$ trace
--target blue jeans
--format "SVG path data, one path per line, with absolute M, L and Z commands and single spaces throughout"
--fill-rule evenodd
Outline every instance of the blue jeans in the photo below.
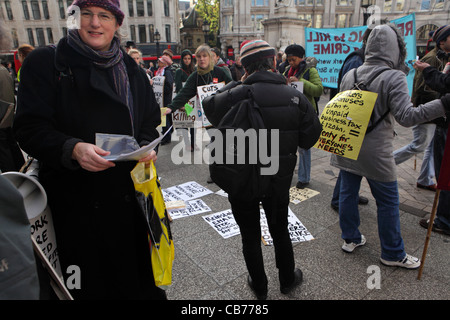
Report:
M 370 179 L 367 180 L 377 204 L 377 210 L 378 230 L 381 246 L 381 258 L 390 261 L 398 261 L 405 257 L 404 245 L 400 230 L 399 203 L 399 198 L 397 181 L 389 182 L 381 182 Z M 360 220 L 358 205 L 358 198 L 362 176 L 361 176 L 342 170 L 340 172 L 341 181 L 340 186 L 339 209 L 340 225 L 342 233 L 342 238 L 347 242 L 352 242 L 359 243 L 361 240 L 361 234 L 359 230 Z
M 446 190 L 441 190 L 440 192 L 438 205 L 436 213 L 435 224 L 439 227 L 445 229 L 450 230 L 450 191 Z M 434 139 L 434 147 L 435 151 L 434 156 L 436 176 L 439 177 L 440 170 L 444 152 L 446 142 L 447 132 L 448 129 L 437 126 L 436 129 Z
M 311 160 L 311 149 L 306 149 L 298 148 L 299 153 L 298 174 L 298 181 L 304 183 L 308 183 L 310 182 Z
M 430 123 L 416 124 L 412 129 L 413 135 L 413 139 L 410 144 L 396 150 L 393 153 L 396 165 L 400 164 L 409 159 L 414 155 L 424 152 L 424 154 L 420 174 L 417 180 L 418 183 L 426 186 L 433 185 L 435 175 L 433 155 L 433 140 L 436 124 Z

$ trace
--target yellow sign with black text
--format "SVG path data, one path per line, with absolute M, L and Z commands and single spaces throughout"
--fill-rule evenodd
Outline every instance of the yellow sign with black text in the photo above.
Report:
M 363 142 L 368 125 L 378 94 L 373 92 L 357 90 L 348 90 L 339 93 L 331 100 L 326 105 L 320 117 L 320 121 L 322 125 L 322 131 L 320 136 L 314 147 L 337 155 L 355 160 L 357 159 Z

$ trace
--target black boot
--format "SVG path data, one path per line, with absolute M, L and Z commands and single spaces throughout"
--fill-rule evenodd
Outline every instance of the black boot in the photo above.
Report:
M 294 271 L 294 279 L 293 281 L 290 285 L 286 286 L 280 286 L 280 289 L 281 293 L 286 294 L 290 293 L 293 289 L 301 283 L 303 279 L 302 271 L 300 269 L 296 268 Z
M 256 296 L 258 300 L 265 300 L 267 299 L 267 295 L 268 289 L 267 290 L 267 285 L 266 283 L 265 289 L 256 289 L 250 276 L 249 274 L 248 277 L 248 284 Z

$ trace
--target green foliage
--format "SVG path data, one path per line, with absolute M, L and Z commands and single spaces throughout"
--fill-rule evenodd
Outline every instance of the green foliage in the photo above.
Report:
M 219 30 L 219 16 L 220 0 L 198 0 L 196 8 L 200 15 L 202 19 L 207 21 L 210 26 L 210 34 L 218 34 Z

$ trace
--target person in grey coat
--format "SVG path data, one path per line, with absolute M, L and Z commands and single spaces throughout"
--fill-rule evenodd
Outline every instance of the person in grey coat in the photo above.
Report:
M 398 29 L 392 25 L 381 25 L 375 27 L 371 33 L 368 40 L 365 53 L 365 61 L 362 66 L 349 72 L 344 76 L 341 86 L 341 91 L 352 89 L 354 85 L 355 71 L 360 82 L 368 79 L 383 68 L 387 69 L 369 84 L 367 90 L 378 93 L 378 97 L 373 110 L 373 118 L 369 124 L 374 123 L 389 111 L 373 130 L 365 136 L 358 158 L 354 160 L 335 155 L 331 155 L 331 164 L 340 169 L 341 178 L 339 206 L 340 225 L 344 242 L 342 249 L 346 252 L 352 252 L 357 247 L 365 244 L 366 240 L 358 229 L 359 225 L 358 196 L 362 177 L 366 177 L 377 204 L 378 224 L 378 229 L 381 246 L 381 262 L 385 265 L 414 269 L 420 267 L 420 260 L 406 253 L 400 229 L 399 212 L 399 199 L 396 168 L 393 154 L 394 120 L 403 126 L 408 127 L 444 116 L 450 106 L 438 99 L 413 108 L 409 94 L 406 77 L 408 70 L 405 64 L 406 49 L 404 41 Z

